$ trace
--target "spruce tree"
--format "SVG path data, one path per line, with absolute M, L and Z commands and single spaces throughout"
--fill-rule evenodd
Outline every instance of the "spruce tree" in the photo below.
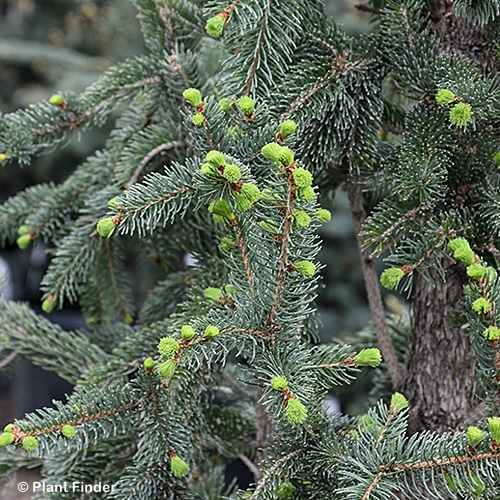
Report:
M 43 464 L 45 487 L 39 498 L 198 499 L 235 498 L 276 499 L 500 498 L 500 283 L 498 278 L 500 195 L 498 183 L 500 94 L 496 73 L 500 39 L 499 0 L 387 0 L 359 6 L 373 16 L 370 33 L 353 38 L 323 12 L 320 0 L 134 0 L 148 52 L 113 67 L 80 96 L 63 91 L 36 105 L 0 117 L 0 160 L 20 165 L 119 114 L 104 149 L 91 156 L 62 182 L 33 186 L 4 202 L 0 214 L 2 244 L 50 245 L 51 261 L 42 283 L 44 313 L 78 303 L 88 328 L 68 333 L 24 304 L 2 301 L 0 307 L 3 360 L 17 352 L 75 385 L 68 399 L 9 424 L 0 436 L 0 461 L 3 475 L 23 465 Z M 315 302 L 321 274 L 319 226 L 331 217 L 320 201 L 339 188 L 346 189 L 357 234 L 374 330 L 349 344 L 319 342 Z M 361 369 L 375 370 L 377 403 L 360 418 L 327 411 L 322 401 L 332 387 L 349 385 Z M 410 328 L 404 328 L 384 311 L 380 284 L 414 297 Z M 239 456 L 256 480 L 246 492 L 224 482 L 225 465 Z M 128 272 L 131 258 L 157 281 L 143 300 Z M 384 258 L 387 268 L 377 277 L 375 259 Z M 192 256 L 192 266 L 180 265 L 185 254 Z M 66 483 L 69 491 L 58 492 L 56 486 Z

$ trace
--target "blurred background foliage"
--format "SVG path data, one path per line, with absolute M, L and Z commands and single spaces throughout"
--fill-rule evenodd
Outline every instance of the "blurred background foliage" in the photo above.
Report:
M 79 92 L 96 80 L 108 67 L 126 58 L 141 53 L 144 49 L 134 7 L 129 0 L 0 0 L 0 112 L 5 113 L 50 97 L 54 93 L 64 90 Z M 345 194 L 340 188 L 334 199 L 323 199 L 323 205 L 333 211 L 332 221 L 323 227 L 324 246 L 319 259 L 325 264 L 323 285 L 317 302 L 320 312 L 322 341 L 327 341 L 333 337 L 347 338 L 367 325 L 370 318 L 353 227 Z M 14 164 L 0 168 L 0 201 L 31 185 L 51 181 L 59 182 L 65 179 L 86 157 L 102 147 L 113 123 L 109 123 L 104 127 L 75 137 L 63 148 L 38 158 L 28 167 L 21 168 Z M 2 251 L 0 255 L 8 262 L 11 270 L 12 298 L 31 302 L 35 309 L 40 310 L 39 282 L 47 264 L 45 248 L 28 249 L 24 251 L 12 247 Z M 369 16 L 355 7 L 356 0 L 326 0 L 325 11 L 339 22 L 349 34 L 356 35 L 368 28 Z M 48 405 L 53 397 L 61 397 L 56 390 L 45 395 L 46 401 L 14 402 L 11 406 L 7 421 L 37 407 Z M 342 396 L 344 409 L 357 413 L 365 410 L 356 400 L 363 400 L 358 389 L 352 388 Z M 56 321 L 69 328 L 81 326 L 77 311 L 66 311 L 50 315 Z M 4 389 L 15 384 L 33 384 L 34 380 L 24 379 L 20 368 L 21 378 L 3 381 Z M 40 373 L 31 376 L 44 385 L 51 382 L 40 382 Z M 138 283 L 137 287 L 144 288 L 144 283 Z M 395 311 L 399 307 L 396 300 Z

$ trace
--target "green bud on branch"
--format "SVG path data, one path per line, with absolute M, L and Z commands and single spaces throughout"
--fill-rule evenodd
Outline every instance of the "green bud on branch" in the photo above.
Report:
M 186 475 L 189 471 L 189 467 L 188 464 L 177 455 L 176 454 L 172 456 L 171 455 L 170 461 L 171 471 L 175 478 L 176 477 L 182 477 Z
M 169 359 L 159 365 L 157 369 L 158 373 L 162 378 L 167 379 L 171 379 L 175 371 L 176 366 L 176 362 L 171 359 Z
M 22 445 L 24 449 L 28 452 L 33 452 L 38 446 L 38 442 L 36 438 L 31 436 L 26 436 L 22 441 Z
M 442 89 L 437 93 L 435 98 L 437 103 L 442 105 L 449 104 L 455 101 L 456 97 L 454 93 L 447 89 Z
M 471 116 L 472 118 L 473 113 L 469 104 L 462 102 L 458 102 L 450 111 L 449 116 L 450 122 L 454 124 L 457 127 L 462 127 L 471 121 Z
M 13 443 L 15 439 L 13 434 L 9 432 L 4 432 L 0 434 L 0 447 L 5 447 Z
M 178 353 L 180 347 L 178 341 L 171 337 L 165 337 L 160 340 L 157 347 L 160 354 L 166 358 L 170 358 L 174 356 Z
M 473 426 L 469 426 L 467 430 L 468 444 L 474 447 L 476 447 L 482 441 L 484 437 L 484 433 L 477 427 Z
M 251 98 L 247 96 L 243 96 L 239 98 L 237 102 L 238 106 L 246 116 L 251 116 L 255 109 L 255 101 Z
M 399 284 L 401 280 L 404 276 L 404 272 L 401 268 L 393 267 L 394 268 L 389 268 L 383 271 L 380 278 L 380 281 L 383 286 L 388 289 L 395 289 Z
M 362 366 L 377 367 L 381 363 L 382 359 L 380 351 L 378 348 L 368 348 L 360 351 L 356 356 L 353 363 L 357 366 Z
M 308 278 L 311 278 L 314 274 L 316 272 L 316 268 L 315 264 L 309 261 L 299 261 L 294 263 L 294 268 L 302 275 Z
M 193 327 L 189 325 L 183 325 L 181 328 L 181 336 L 182 340 L 187 341 L 191 340 L 195 335 L 195 331 Z
M 288 382 L 286 378 L 282 376 L 276 376 L 271 379 L 271 386 L 274 390 L 279 391 L 285 391 L 288 386 Z
M 286 409 L 286 416 L 287 420 L 293 424 L 299 424 L 303 422 L 307 417 L 307 409 L 299 400 L 295 398 L 290 398 L 288 402 Z
M 195 107 L 198 107 L 202 102 L 202 97 L 201 93 L 198 89 L 194 88 L 189 88 L 184 90 L 182 96 L 183 94 L 184 99 L 190 104 Z
M 312 174 L 308 171 L 301 167 L 297 167 L 293 172 L 292 176 L 296 186 L 299 188 L 304 188 L 312 185 L 313 179 Z
M 67 424 L 62 427 L 61 432 L 65 438 L 66 437 L 68 439 L 72 439 L 74 438 L 76 434 L 76 430 L 75 429 L 72 425 Z
M 279 131 L 279 134 L 284 138 L 285 138 L 292 134 L 296 131 L 296 123 L 292 120 L 288 119 L 281 123 Z
M 491 436 L 492 439 L 497 445 L 500 444 L 500 418 L 498 417 L 487 418 L 487 423 Z

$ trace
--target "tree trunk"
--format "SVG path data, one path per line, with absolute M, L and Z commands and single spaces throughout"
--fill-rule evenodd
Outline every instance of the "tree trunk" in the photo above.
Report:
M 463 287 L 467 280 L 463 266 L 443 259 L 441 263 L 447 272 L 445 283 L 434 269 L 430 273 L 435 282 L 434 287 L 419 275 L 416 279 L 416 289 L 414 302 L 412 355 L 409 363 L 405 387 L 405 393 L 409 400 L 410 406 L 409 434 L 428 429 L 441 433 L 450 429 L 456 429 L 468 425 L 479 418 L 479 408 L 475 396 L 475 358 L 470 338 L 465 330 L 454 325 L 451 316 L 463 296 Z

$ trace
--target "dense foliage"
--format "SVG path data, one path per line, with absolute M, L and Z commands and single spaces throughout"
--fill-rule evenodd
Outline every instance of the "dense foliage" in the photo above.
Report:
M 374 15 L 371 32 L 352 39 L 327 15 L 320 0 L 216 0 L 134 0 L 148 52 L 117 64 L 81 94 L 61 92 L 40 103 L 0 117 L 0 161 L 28 165 L 35 156 L 64 145 L 74 134 L 101 126 L 119 113 L 105 145 L 62 181 L 35 185 L 6 200 L 0 212 L 0 239 L 4 245 L 49 245 L 50 264 L 41 284 L 45 314 L 72 303 L 80 306 L 88 328 L 67 332 L 19 302 L 0 302 L 1 356 L 5 359 L 17 352 L 75 385 L 69 399 L 8 425 L 0 437 L 0 460 L 2 475 L 23 465 L 42 463 L 45 486 L 39 498 L 198 499 L 237 498 L 276 499 L 500 498 L 500 339 L 498 255 L 500 191 L 498 185 L 500 103 L 496 67 L 500 37 L 497 0 L 455 1 L 391 0 L 360 6 Z M 447 349 L 437 350 L 445 375 L 471 385 L 477 398 L 473 422 L 462 420 L 453 428 L 438 426 L 424 430 L 411 403 L 426 390 L 414 382 L 415 359 L 410 348 L 420 340 L 391 316 L 386 320 L 373 258 L 385 255 L 389 265 L 380 278 L 383 287 L 424 293 L 428 284 L 443 286 L 451 262 L 462 276 L 463 294 L 454 334 L 466 338 L 475 370 L 462 373 Z M 360 336 L 357 346 L 319 343 L 315 301 L 321 275 L 319 227 L 332 217 L 320 202 L 338 188 L 346 188 L 358 237 L 374 332 Z M 356 417 L 329 412 L 323 401 L 332 387 L 349 385 L 362 367 L 376 371 L 376 389 L 383 398 L 364 415 Z M 225 481 L 225 466 L 238 457 L 252 473 L 256 483 L 245 492 Z M 129 271 L 132 262 L 155 281 L 150 290 L 138 290 Z M 62 484 L 89 485 L 63 491 L 57 489 Z M 439 395 L 453 408 L 454 394 Z

